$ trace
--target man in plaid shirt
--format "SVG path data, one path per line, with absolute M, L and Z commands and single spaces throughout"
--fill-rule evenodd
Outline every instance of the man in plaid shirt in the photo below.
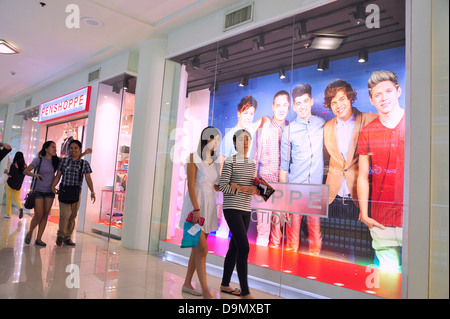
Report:
M 79 158 L 77 160 L 73 160 L 70 156 L 65 158 L 61 158 L 59 165 L 58 170 L 62 171 L 62 180 L 61 184 L 65 186 L 81 186 L 83 181 L 83 175 L 92 173 L 92 170 L 88 162 Z M 82 169 L 81 180 L 80 179 L 80 169 Z
M 288 92 L 282 90 L 275 94 L 272 107 L 274 114 L 273 118 L 267 122 L 257 131 L 255 140 L 256 142 L 253 158 L 256 164 L 256 168 L 260 176 L 268 182 L 279 182 L 280 152 L 280 143 L 283 130 L 288 123 L 286 119 L 290 105 L 290 97 Z M 271 231 L 271 219 L 272 212 L 259 210 L 257 213 L 257 245 L 267 246 L 269 243 L 269 235 L 271 246 L 278 246 L 281 238 L 281 233 L 280 229 L 281 223 L 279 222 L 272 226 L 272 234 Z

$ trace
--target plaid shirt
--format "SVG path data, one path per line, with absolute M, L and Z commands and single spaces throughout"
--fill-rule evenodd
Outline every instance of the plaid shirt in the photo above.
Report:
M 256 132 L 256 143 L 253 158 L 255 161 L 257 171 L 259 167 L 259 176 L 270 182 L 279 182 L 280 150 L 280 143 L 283 130 L 289 122 L 286 121 L 279 126 L 272 118 L 271 121 L 267 123 Z
M 62 172 L 62 178 L 61 185 L 68 186 L 81 186 L 83 179 L 83 175 L 87 174 L 92 172 L 91 168 L 89 164 L 86 160 L 78 159 L 73 161 L 71 157 L 64 157 L 66 158 L 61 158 L 59 163 L 58 170 Z M 80 173 L 80 169 L 82 169 L 81 181 L 79 177 Z

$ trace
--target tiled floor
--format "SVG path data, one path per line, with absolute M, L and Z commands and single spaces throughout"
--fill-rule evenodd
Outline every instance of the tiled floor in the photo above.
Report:
M 127 249 L 120 246 L 120 242 L 116 241 L 107 242 L 105 239 L 82 233 L 75 233 L 73 240 L 77 243 L 74 248 L 65 246 L 59 247 L 55 244 L 57 225 L 49 222 L 42 239 L 47 243 L 47 247 L 39 247 L 34 244 L 34 237 L 30 245 L 24 244 L 24 238 L 29 226 L 31 217 L 27 215 L 20 221 L 15 213 L 9 220 L 4 219 L 4 206 L 0 208 L 0 293 L 0 299 L 10 298 L 14 299 L 27 298 L 32 299 L 55 298 L 74 299 L 81 298 L 110 299 L 121 298 L 150 299 L 164 299 L 201 298 L 180 292 L 187 267 L 167 261 L 165 255 L 150 255 L 146 252 Z M 208 283 L 211 291 L 216 298 L 238 298 L 218 292 L 220 278 L 208 274 Z M 279 297 L 253 288 L 252 293 L 255 298 L 279 299 Z M 200 288 L 195 274 L 194 283 Z M 239 287 L 234 282 L 232 286 Z

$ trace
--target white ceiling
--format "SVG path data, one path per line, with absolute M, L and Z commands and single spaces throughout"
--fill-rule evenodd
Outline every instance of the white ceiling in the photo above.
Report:
M 127 50 L 137 50 L 140 43 L 147 39 L 165 35 L 169 32 L 195 20 L 236 3 L 241 0 L 42 0 L 0 0 L 0 38 L 9 42 L 19 49 L 20 54 L 8 55 L 0 54 L 0 103 L 13 102 L 63 78 L 95 65 Z M 71 13 L 66 11 L 66 7 L 71 4 L 76 4 L 80 10 L 80 18 L 87 17 L 95 18 L 103 22 L 103 27 L 93 27 L 80 22 L 80 28 L 67 28 L 66 21 Z M 39 3 L 43 1 L 46 5 L 42 7 Z

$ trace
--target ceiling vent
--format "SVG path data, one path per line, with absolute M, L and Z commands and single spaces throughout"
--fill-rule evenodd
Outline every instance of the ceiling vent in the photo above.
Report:
M 25 101 L 25 107 L 27 107 L 31 106 L 32 102 L 32 98 L 31 97 L 29 98 Z
M 89 73 L 88 76 L 88 83 L 92 82 L 93 81 L 98 80 L 100 76 L 100 68 L 96 70 Z
M 228 12 L 225 16 L 225 22 L 224 31 L 226 31 L 233 28 L 244 24 L 253 21 L 253 8 L 254 4 L 252 3 L 231 12 Z

